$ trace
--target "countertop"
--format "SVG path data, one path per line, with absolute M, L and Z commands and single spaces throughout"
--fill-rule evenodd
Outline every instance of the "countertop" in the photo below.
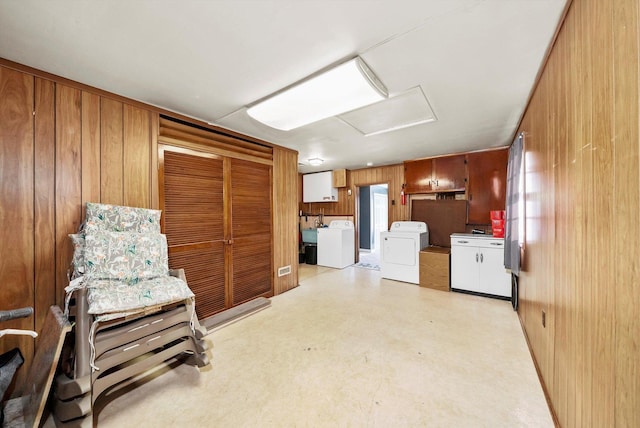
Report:
M 454 233 L 450 235 L 451 238 L 455 238 L 476 239 L 487 239 L 500 240 L 504 240 L 504 238 L 499 238 L 495 237 L 490 234 L 482 234 L 462 233 Z

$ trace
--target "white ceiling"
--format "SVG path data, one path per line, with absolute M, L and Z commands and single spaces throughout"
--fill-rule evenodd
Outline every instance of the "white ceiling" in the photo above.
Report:
M 339 168 L 351 169 L 395 163 L 410 159 L 508 145 L 513 135 L 567 0 L 111 0 L 107 1 L 39 0 L 0 0 L 0 57 L 20 63 L 137 100 L 162 107 L 298 151 L 301 173 Z M 272 129 L 253 120 L 246 113 L 246 106 L 322 69 L 351 58 L 359 54 L 388 88 L 391 97 L 419 86 L 433 108 L 437 121 L 390 132 L 366 137 L 338 118 L 329 118 L 288 132 Z M 308 166 L 307 159 L 319 157 L 326 161 L 319 167 Z

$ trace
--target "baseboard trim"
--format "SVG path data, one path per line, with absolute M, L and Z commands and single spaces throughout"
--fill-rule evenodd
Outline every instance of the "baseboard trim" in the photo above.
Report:
M 207 335 L 222 328 L 256 313 L 271 306 L 271 301 L 264 297 L 260 297 L 219 313 L 200 321 L 201 324 L 207 328 Z
M 561 428 L 557 415 L 553 406 L 549 392 L 542 376 L 540 368 L 534 354 L 524 325 L 518 310 L 518 319 L 520 323 L 522 331 L 524 335 L 526 343 L 532 359 L 538 378 L 543 390 L 544 395 L 554 423 L 555 428 Z

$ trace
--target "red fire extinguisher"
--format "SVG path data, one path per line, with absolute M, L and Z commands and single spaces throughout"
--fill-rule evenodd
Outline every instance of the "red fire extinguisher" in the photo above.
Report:
M 406 195 L 404 190 L 405 186 L 405 184 L 402 184 L 401 194 L 401 203 L 402 205 L 406 205 Z

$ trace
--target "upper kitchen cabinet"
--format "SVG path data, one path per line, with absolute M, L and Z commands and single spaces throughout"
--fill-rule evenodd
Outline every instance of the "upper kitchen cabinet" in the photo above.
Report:
M 421 159 L 423 160 L 409 161 L 404 161 L 405 192 L 408 194 L 415 193 L 421 193 L 432 192 L 433 159 Z
M 503 149 L 472 153 L 467 154 L 468 180 L 468 224 L 490 224 L 490 210 L 505 210 L 506 183 L 508 156 L 508 148 Z
M 331 171 L 325 171 L 327 172 L 313 173 L 303 175 L 303 203 L 322 202 L 338 202 L 338 190 L 333 185 L 333 176 Z
M 465 161 L 465 155 L 452 155 L 443 157 L 404 162 L 405 174 L 405 190 L 407 194 L 417 193 L 460 192 L 465 191 L 465 180 L 466 176 Z
M 332 171 L 332 175 L 333 187 L 338 188 L 342 188 L 347 186 L 347 176 L 346 169 L 337 169 L 339 170 L 334 170 Z

